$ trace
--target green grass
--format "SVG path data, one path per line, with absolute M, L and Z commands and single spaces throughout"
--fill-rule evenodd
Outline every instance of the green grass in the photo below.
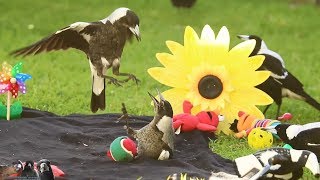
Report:
M 77 21 L 94 21 L 104 18 L 117 7 L 125 6 L 135 11 L 140 17 L 141 23 L 140 27 L 142 38 L 141 42 L 134 41 L 126 46 L 123 53 L 120 71 L 133 73 L 142 81 L 138 87 L 132 81 L 121 87 L 116 87 L 108 84 L 106 95 L 107 103 L 106 111 L 98 113 L 119 113 L 121 108 L 121 102 L 125 102 L 129 113 L 139 115 L 152 115 L 153 111 L 147 92 L 156 93 L 156 88 L 162 90 L 169 89 L 154 80 L 147 73 L 148 68 L 161 65 L 154 56 L 158 52 L 170 52 L 165 45 L 165 40 L 173 40 L 183 44 L 183 35 L 185 26 L 190 25 L 199 33 L 204 25 L 209 24 L 216 33 L 225 24 L 230 31 L 232 47 L 241 41 L 236 38 L 236 34 L 256 34 L 262 36 L 270 48 L 280 53 L 286 62 L 286 66 L 305 86 L 305 90 L 316 99 L 320 100 L 319 58 L 320 36 L 320 9 L 311 4 L 305 4 L 298 6 L 291 5 L 288 0 L 270 0 L 266 1 L 256 0 L 218 0 L 214 1 L 198 0 L 193 9 L 177 9 L 172 7 L 169 0 L 152 1 L 148 0 L 141 1 L 123 0 L 99 0 L 95 1 L 83 0 L 58 0 L 54 1 L 48 0 L 13 0 L 9 1 L 0 1 L 0 21 L 1 25 L 0 32 L 0 61 L 7 61 L 12 64 L 19 61 L 24 61 L 24 72 L 30 74 L 34 77 L 27 82 L 28 94 L 19 96 L 24 106 L 52 112 L 63 115 L 75 113 L 90 114 L 91 81 L 90 72 L 87 60 L 84 54 L 76 50 L 61 51 L 23 58 L 15 58 L 7 55 L 10 51 L 30 44 L 54 32 L 58 29 Z M 319 112 L 303 102 L 285 99 L 282 108 L 282 112 L 291 112 L 294 116 L 293 123 L 305 123 L 319 120 Z M 228 158 L 234 158 L 252 152 L 248 148 L 244 140 L 234 140 L 230 137 L 223 136 L 213 145 L 217 149 L 222 149 L 221 154 Z M 272 118 L 275 113 L 275 105 L 269 110 L 269 114 Z M 28 30 L 28 24 L 34 24 L 34 29 Z M 3 95 L 3 103 L 6 96 Z M 230 147 L 235 148 L 229 151 Z

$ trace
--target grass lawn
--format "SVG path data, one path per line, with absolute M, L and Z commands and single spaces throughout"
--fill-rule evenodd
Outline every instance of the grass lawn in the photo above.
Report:
M 115 9 L 122 6 L 128 7 L 136 12 L 140 18 L 141 43 L 134 40 L 132 44 L 127 44 L 124 50 L 120 71 L 133 73 L 142 81 L 138 87 L 131 81 L 120 88 L 108 84 L 106 93 L 107 107 L 105 111 L 98 113 L 120 113 L 121 103 L 125 101 L 129 113 L 139 115 L 152 115 L 153 111 L 147 91 L 156 94 L 156 88 L 163 90 L 169 89 L 151 78 L 146 71 L 149 67 L 161 66 L 155 57 L 156 52 L 170 52 L 165 44 L 166 39 L 182 43 L 185 26 L 190 25 L 200 34 L 201 30 L 205 24 L 209 24 L 216 33 L 224 25 L 228 27 L 231 38 L 231 47 L 241 42 L 235 35 L 240 34 L 255 34 L 261 36 L 266 42 L 269 48 L 279 52 L 286 62 L 286 66 L 305 86 L 305 90 L 320 102 L 320 80 L 319 76 L 320 62 L 320 40 L 320 9 L 311 4 L 305 4 L 298 6 L 291 5 L 288 0 L 270 0 L 266 1 L 256 0 L 217 0 L 213 1 L 199 0 L 192 9 L 177 9 L 172 7 L 169 0 L 152 1 L 148 0 L 141 1 L 123 0 L 55 0 L 12 0 L 10 1 L 0 1 L 0 62 L 7 60 L 11 65 L 19 61 L 24 61 L 24 72 L 30 74 L 34 77 L 27 82 L 28 93 L 19 97 L 24 106 L 52 112 L 63 115 L 75 113 L 90 114 L 91 81 L 89 65 L 85 55 L 81 52 L 73 49 L 23 58 L 15 58 L 8 55 L 10 51 L 30 44 L 54 32 L 58 29 L 77 21 L 94 21 L 105 18 Z M 320 113 L 305 103 L 300 101 L 284 99 L 282 107 L 282 113 L 289 112 L 295 116 L 291 123 L 305 123 L 315 121 L 319 121 Z M 214 150 L 228 158 L 235 158 L 253 152 L 247 145 L 245 140 L 237 140 L 231 137 L 222 136 L 216 143 L 211 144 Z M 276 108 L 275 104 L 268 112 L 269 117 L 274 117 Z M 33 25 L 34 29 L 28 29 L 28 25 Z M 4 103 L 6 95 L 2 95 L 2 100 Z

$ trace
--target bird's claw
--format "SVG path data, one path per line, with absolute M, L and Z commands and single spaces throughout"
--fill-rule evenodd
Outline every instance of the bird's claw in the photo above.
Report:
M 127 79 L 126 79 L 120 82 L 128 82 L 129 80 L 133 80 L 137 85 L 141 82 L 135 75 L 131 74 L 129 74 Z
M 111 78 L 107 78 L 109 79 L 108 84 L 113 84 L 117 86 L 122 86 L 120 83 L 122 82 L 112 77 L 109 77 Z

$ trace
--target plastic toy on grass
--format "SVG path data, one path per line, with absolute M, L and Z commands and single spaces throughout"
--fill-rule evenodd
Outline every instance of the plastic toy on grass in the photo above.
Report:
M 251 132 L 248 137 L 248 143 L 251 148 L 254 149 L 259 150 L 257 149 L 262 149 L 271 147 L 273 143 L 273 137 L 271 133 L 266 131 L 261 130 L 261 128 L 254 128 Z
M 13 68 L 10 64 L 6 63 L 8 62 L 3 62 L 2 66 L 2 70 L 0 73 L 0 93 L 2 94 L 7 92 L 7 100 L 6 119 L 10 121 L 11 113 L 10 114 L 11 110 L 10 111 L 11 105 L 11 97 L 16 98 L 18 97 L 19 92 L 23 93 L 24 94 L 27 92 L 26 89 L 25 81 L 31 78 L 32 77 L 28 74 L 21 73 L 22 69 L 22 62 L 17 63 Z M 14 115 L 13 113 L 14 117 L 18 117 L 15 113 Z M 5 116 L 2 113 L 1 116 Z M 19 108 L 20 107 L 16 108 L 19 109 Z M 3 111 L 0 112 L 3 113 Z
M 21 117 L 21 114 L 23 110 L 21 102 L 17 101 L 13 103 L 12 102 L 10 109 L 10 119 L 15 120 L 13 119 L 17 119 Z M 6 115 L 7 111 L 7 107 L 3 104 L 2 103 L 1 101 L 0 103 L 0 119 L 6 119 L 7 113 Z
M 186 27 L 184 35 L 184 46 L 174 41 L 167 41 L 166 43 L 172 54 L 166 53 L 160 53 L 156 54 L 157 58 L 164 67 L 153 67 L 148 69 L 148 73 L 159 82 L 173 88 L 163 92 L 163 96 L 172 104 L 174 115 L 181 114 L 183 101 L 186 100 L 190 101 L 198 111 L 191 114 L 196 114 L 201 111 L 219 111 L 226 119 L 218 124 L 217 132 L 222 131 L 227 134 L 231 133 L 229 126 L 237 116 L 238 112 L 242 110 L 254 115 L 259 118 L 264 118 L 263 113 L 255 106 L 260 105 L 267 105 L 272 103 L 273 99 L 264 92 L 254 87 L 263 82 L 270 76 L 270 72 L 257 70 L 264 61 L 264 56 L 260 55 L 249 57 L 256 44 L 255 40 L 242 42 L 229 50 L 230 42 L 230 37 L 227 27 L 222 27 L 216 37 L 210 25 L 205 25 L 200 36 L 189 26 Z
M 230 129 L 235 132 L 235 137 L 240 138 L 247 137 L 250 133 L 252 129 L 259 127 L 264 127 L 262 128 L 270 127 L 274 127 L 281 123 L 282 122 L 278 121 L 281 119 L 281 121 L 286 121 L 291 119 L 292 117 L 293 116 L 289 113 L 286 113 L 280 117 L 279 116 L 279 120 L 273 120 L 271 119 L 260 119 L 256 118 L 256 116 L 249 114 L 246 113 L 242 111 L 238 112 L 238 119 L 234 120 L 235 121 L 231 124 Z M 272 134 L 275 136 L 278 138 L 276 134 Z

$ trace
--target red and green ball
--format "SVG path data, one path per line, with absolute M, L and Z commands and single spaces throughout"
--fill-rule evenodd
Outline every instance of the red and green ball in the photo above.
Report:
M 128 137 L 126 136 L 122 136 L 117 138 L 110 144 L 110 148 L 107 154 L 108 157 L 115 161 L 132 161 L 137 155 L 137 148 L 135 142 Z

